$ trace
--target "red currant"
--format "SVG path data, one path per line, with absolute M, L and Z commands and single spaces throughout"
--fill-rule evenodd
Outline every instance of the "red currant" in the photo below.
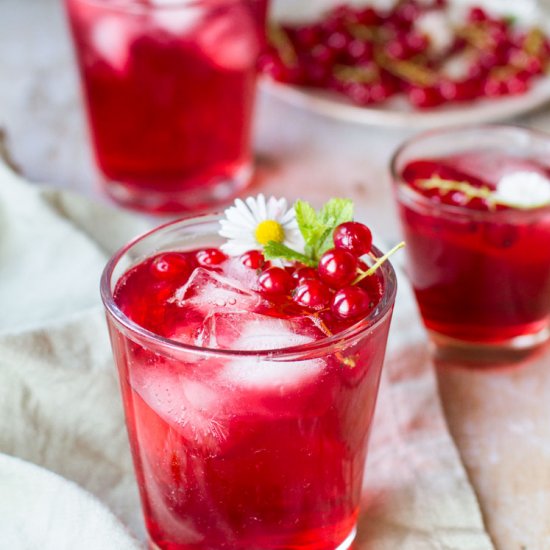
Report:
M 367 105 L 373 102 L 371 94 L 371 86 L 367 84 L 357 83 L 352 83 L 345 86 L 344 90 L 347 96 L 355 103 L 359 105 Z
M 396 89 L 393 83 L 384 81 L 373 83 L 370 87 L 370 99 L 372 103 L 380 103 L 386 100 L 390 97 L 396 93 Z
M 327 45 L 333 52 L 340 53 L 346 51 L 348 46 L 352 39 L 347 33 L 343 32 L 334 32 L 328 36 L 326 41 Z
M 518 64 L 520 64 L 528 75 L 534 75 L 539 74 L 544 71 L 544 66 L 539 58 L 535 56 L 525 54 L 520 60 Z
M 297 29 L 295 35 L 296 42 L 301 46 L 307 49 L 311 48 L 318 44 L 321 40 L 320 32 L 318 28 L 314 25 L 306 25 Z
M 421 108 L 432 108 L 440 105 L 444 100 L 440 92 L 436 86 L 422 87 L 413 86 L 409 91 L 409 101 L 416 107 Z
M 285 269 L 278 267 L 271 267 L 259 274 L 258 281 L 258 288 L 261 293 L 268 295 L 285 295 L 290 293 L 294 285 L 294 281 L 289 273 Z
M 469 12 L 468 17 L 469 21 L 474 22 L 484 22 L 488 20 L 489 18 L 486 12 L 480 7 L 472 7 Z
M 361 288 L 367 292 L 371 301 L 371 308 L 380 301 L 384 292 L 383 279 L 376 273 L 373 274 L 362 279 L 358 284 Z
M 414 32 L 408 33 L 405 38 L 406 43 L 410 53 L 415 54 L 422 53 L 428 48 L 429 42 L 425 35 Z
M 348 43 L 346 52 L 349 58 L 356 61 L 363 62 L 371 61 L 373 56 L 373 48 L 371 44 L 357 39 L 354 39 Z
M 292 277 L 300 284 L 306 280 L 313 279 L 318 279 L 318 273 L 316 269 L 311 267 L 301 267 L 292 272 Z
M 358 11 L 357 16 L 358 20 L 362 25 L 369 26 L 374 26 L 380 23 L 381 17 L 375 9 L 371 7 L 368 7 Z
M 318 310 L 323 309 L 328 306 L 331 298 L 330 288 L 321 281 L 317 279 L 307 279 L 302 282 L 295 290 L 293 294 L 293 301 L 297 304 L 309 310 Z
M 480 94 L 480 87 L 479 82 L 472 78 L 468 78 L 456 81 L 450 80 L 443 80 L 440 84 L 439 88 L 443 98 L 449 101 L 469 101 L 475 99 Z
M 243 265 L 252 269 L 260 269 L 265 263 L 265 259 L 262 252 L 258 250 L 250 250 L 241 255 L 240 259 Z
M 352 221 L 343 223 L 336 227 L 333 234 L 333 241 L 336 248 L 346 250 L 355 256 L 359 257 L 370 252 L 372 245 L 372 235 L 370 229 L 362 223 Z
M 348 320 L 355 319 L 368 314 L 372 308 L 372 303 L 368 293 L 360 287 L 356 286 L 348 286 L 337 291 L 332 299 L 331 308 L 332 313 L 338 318 L 342 320 Z
M 318 267 L 319 277 L 325 283 L 334 288 L 340 288 L 352 282 L 356 275 L 357 269 L 357 258 L 350 252 L 341 248 L 333 248 L 322 255 L 320 259 Z
M 216 266 L 222 263 L 227 260 L 227 256 L 220 250 L 215 248 L 206 249 L 200 250 L 196 253 L 196 260 L 199 265 L 203 267 L 207 267 Z
M 497 77 L 490 76 L 485 83 L 484 88 L 484 92 L 486 96 L 491 97 L 497 97 L 505 95 L 507 91 L 507 89 L 505 81 Z
M 163 279 L 164 280 L 176 278 L 187 278 L 190 274 L 193 268 L 193 265 L 189 258 L 183 253 L 169 252 L 158 255 L 154 258 L 151 264 L 151 272 L 159 279 Z
M 507 92 L 511 95 L 517 95 L 525 93 L 529 88 L 529 83 L 520 75 L 512 75 L 505 83 Z
M 282 82 L 297 83 L 303 83 L 304 77 L 301 67 L 299 65 L 291 67 L 287 66 L 280 58 L 277 53 L 273 53 L 267 53 L 260 57 L 258 61 L 258 66 L 262 71 L 270 76 L 275 80 Z
M 405 40 L 397 38 L 388 42 L 385 46 L 385 53 L 390 57 L 396 59 L 406 59 L 411 53 L 407 44 Z

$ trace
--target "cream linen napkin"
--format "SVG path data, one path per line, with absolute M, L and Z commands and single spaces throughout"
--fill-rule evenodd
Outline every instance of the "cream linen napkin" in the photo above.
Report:
M 0 453 L 0 519 L 1 547 L 7 550 L 60 550 L 64 549 L 93 550 L 138 550 L 137 542 L 131 538 L 121 523 L 96 499 L 73 483 L 59 476 L 26 461 Z
M 69 193 L 30 186 L 5 168 L 0 166 L 0 297 L 3 315 L 0 319 L 0 451 L 40 464 L 76 482 L 102 499 L 129 526 L 143 537 L 137 494 L 132 472 L 114 369 L 98 294 L 99 274 L 110 252 L 146 227 L 146 222 L 94 204 Z M 436 386 L 414 302 L 406 283 L 402 278 L 382 384 L 365 483 L 363 515 L 360 520 L 357 550 L 419 550 L 428 549 L 485 550 L 493 547 L 484 530 L 477 502 L 447 431 L 437 397 Z

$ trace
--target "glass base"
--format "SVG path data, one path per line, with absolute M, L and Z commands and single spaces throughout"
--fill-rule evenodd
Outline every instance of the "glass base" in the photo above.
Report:
M 333 550 L 349 550 L 352 546 L 354 542 L 357 532 L 355 525 L 350 533 L 343 542 L 339 545 Z M 155 544 L 152 540 L 148 539 L 148 544 L 147 546 L 148 550 L 163 550 L 159 546 Z M 307 547 L 304 547 L 303 550 L 307 550 Z
M 435 357 L 439 360 L 459 361 L 472 366 L 493 366 L 500 363 L 505 364 L 520 361 L 530 355 L 534 349 L 539 347 L 550 339 L 550 327 L 544 325 L 538 332 L 519 336 L 502 341 L 489 343 L 459 340 L 428 329 L 429 336 L 435 347 Z
M 347 550 L 351 548 L 353 544 L 356 537 L 357 532 L 357 528 L 354 526 L 352 530 L 348 536 L 336 549 L 337 550 Z
M 227 203 L 235 197 L 239 192 L 250 184 L 253 172 L 252 163 L 247 163 L 238 169 L 231 178 L 222 178 L 214 182 L 210 181 L 203 184 L 195 184 L 181 191 L 157 191 L 147 188 L 143 188 L 109 180 L 102 182 L 103 189 L 115 202 L 125 207 L 154 214 L 178 214 L 190 212 L 198 212 L 208 210 L 215 210 L 217 206 Z

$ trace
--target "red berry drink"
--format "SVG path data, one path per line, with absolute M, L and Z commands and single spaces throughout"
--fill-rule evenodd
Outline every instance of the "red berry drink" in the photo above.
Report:
M 530 348 L 548 337 L 550 311 L 550 137 L 519 128 L 507 127 L 480 127 L 431 132 L 415 138 L 403 146 L 394 158 L 393 166 L 397 198 L 408 250 L 408 269 L 425 325 L 440 342 L 459 342 L 499 348 Z
M 107 266 L 101 286 L 119 373 L 130 441 L 151 547 L 164 550 L 253 549 L 331 550 L 349 548 L 355 535 L 367 446 L 396 288 L 395 274 L 388 263 L 354 286 L 330 287 L 322 279 L 323 270 L 294 264 L 283 268 L 266 263 L 258 250 L 230 258 L 219 250 L 218 218 L 211 217 L 171 224 L 142 237 L 118 253 Z M 361 294 L 358 300 L 349 294 L 349 288 Z
M 66 0 L 67 8 L 80 68 L 90 130 L 98 166 L 104 177 L 106 192 L 125 205 L 150 211 L 181 211 L 201 209 L 228 199 L 248 183 L 251 175 L 251 118 L 254 99 L 256 58 L 263 39 L 262 3 L 257 0 L 194 0 L 190 2 L 162 0 Z

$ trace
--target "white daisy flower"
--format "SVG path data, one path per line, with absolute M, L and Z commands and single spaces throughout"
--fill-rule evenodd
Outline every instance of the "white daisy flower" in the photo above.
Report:
M 225 210 L 225 218 L 220 221 L 221 228 L 219 234 L 229 240 L 219 248 L 225 253 L 231 256 L 238 256 L 250 250 L 262 250 L 264 245 L 271 241 L 281 243 L 296 251 L 303 253 L 304 247 L 304 241 L 297 224 L 294 208 L 288 208 L 287 202 L 284 198 L 278 199 L 271 197 L 267 201 L 262 193 L 255 197 L 249 197 L 244 200 L 236 199 L 234 205 Z
M 501 178 L 497 185 L 497 189 L 493 194 L 493 198 L 496 202 L 520 209 L 530 209 L 550 205 L 550 181 L 542 175 L 535 172 L 519 171 L 507 175 Z

